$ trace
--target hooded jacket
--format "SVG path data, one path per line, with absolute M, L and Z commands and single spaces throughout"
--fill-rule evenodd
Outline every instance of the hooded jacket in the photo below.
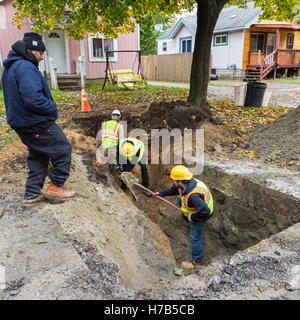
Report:
M 34 55 L 30 52 L 26 50 L 26 44 L 22 41 L 18 41 L 12 46 L 12 50 L 9 53 L 7 59 L 3 61 L 4 69 L 2 77 L 2 82 L 7 122 L 12 128 L 21 129 L 26 128 L 45 123 L 50 125 L 57 119 L 58 115 L 57 106 L 53 99 L 47 83 L 38 68 L 38 63 Z
M 198 213 L 194 213 L 190 216 L 193 221 L 204 221 L 210 218 L 210 210 L 207 205 L 202 195 L 198 193 L 194 193 L 189 196 L 188 201 L 188 206 L 196 209 Z M 159 196 L 164 197 L 164 196 L 179 195 L 179 191 L 177 187 L 173 184 L 174 185 L 170 188 L 159 192 Z M 191 179 L 189 183 L 187 184 L 183 190 L 181 195 L 185 195 L 189 193 L 193 190 L 194 190 L 197 184 L 196 180 L 195 179 Z

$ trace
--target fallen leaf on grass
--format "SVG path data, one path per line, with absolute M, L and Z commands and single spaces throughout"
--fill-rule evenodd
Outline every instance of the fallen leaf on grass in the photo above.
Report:
M 13 252 L 9 254 L 8 253 L 7 257 L 12 257 L 17 253 Z

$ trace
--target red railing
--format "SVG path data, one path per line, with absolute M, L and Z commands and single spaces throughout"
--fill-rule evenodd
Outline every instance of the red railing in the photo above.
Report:
M 261 54 L 259 50 L 249 51 L 249 59 L 248 68 L 250 69 L 255 67 L 260 69 L 260 81 L 271 71 L 276 67 L 281 68 L 300 68 L 300 49 L 276 49 L 270 54 L 264 58 Z
M 288 67 L 300 67 L 300 50 L 290 49 L 285 49 L 287 50 L 282 49 L 278 49 L 278 53 L 277 62 L 281 68 Z
M 264 58 L 260 66 L 260 80 L 261 80 L 273 69 L 276 64 L 278 51 L 277 49 L 270 54 Z

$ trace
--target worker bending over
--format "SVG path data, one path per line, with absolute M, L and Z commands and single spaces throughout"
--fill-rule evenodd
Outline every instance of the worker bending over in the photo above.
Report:
M 213 215 L 213 199 L 209 189 L 204 183 L 199 180 L 193 178 L 193 174 L 185 166 L 179 165 L 172 168 L 170 176 L 174 184 L 170 189 L 163 190 L 155 193 L 155 197 L 159 196 L 161 197 L 175 195 L 179 195 L 179 200 L 184 218 L 190 220 L 190 236 L 192 247 L 192 262 L 195 266 L 200 263 L 202 256 L 202 233 L 207 220 Z
M 144 154 L 145 147 L 143 142 L 137 139 L 133 138 L 128 138 L 121 141 L 119 150 L 120 154 L 120 161 L 123 165 L 123 172 L 129 172 L 133 169 L 136 164 L 139 164 L 141 169 L 142 183 L 144 187 L 148 188 L 149 184 L 148 179 L 148 172 L 146 164 L 146 160 Z M 127 188 L 125 183 L 123 181 L 121 187 L 124 192 L 125 192 Z M 152 194 L 145 190 L 144 192 L 147 196 L 151 196 Z

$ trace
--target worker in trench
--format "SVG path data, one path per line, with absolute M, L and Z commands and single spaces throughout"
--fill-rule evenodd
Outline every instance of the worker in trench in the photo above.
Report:
M 213 214 L 213 198 L 209 189 L 204 183 L 199 180 L 193 178 L 193 174 L 185 166 L 179 165 L 172 168 L 170 175 L 174 185 L 171 188 L 157 192 L 152 195 L 155 197 L 162 197 L 174 195 L 178 195 L 178 201 L 181 207 L 182 214 L 183 218 L 190 222 L 190 236 L 192 247 L 192 264 L 197 265 L 201 262 L 202 256 L 202 232 L 207 221 Z
M 100 141 L 102 143 L 97 150 L 96 155 L 96 159 L 98 163 L 103 164 L 107 161 L 111 164 L 117 164 L 114 169 L 116 171 L 120 170 L 119 159 L 119 145 L 120 141 L 124 140 L 124 129 L 123 125 L 119 123 L 121 119 L 121 112 L 117 109 L 112 111 L 111 116 L 111 120 L 106 121 L 102 123 L 101 128 L 98 132 L 96 137 L 96 141 Z M 106 155 L 109 159 L 103 159 Z
M 122 163 L 123 172 L 129 172 L 133 169 L 136 164 L 139 164 L 141 169 L 142 183 L 144 187 L 148 188 L 149 184 L 148 172 L 146 164 L 146 159 L 144 153 L 145 148 L 144 144 L 141 140 L 134 138 L 128 138 L 121 141 L 119 150 L 120 154 L 120 163 Z M 126 184 L 122 181 L 121 189 L 125 192 L 127 188 Z M 144 194 L 149 197 L 153 194 L 144 189 Z

